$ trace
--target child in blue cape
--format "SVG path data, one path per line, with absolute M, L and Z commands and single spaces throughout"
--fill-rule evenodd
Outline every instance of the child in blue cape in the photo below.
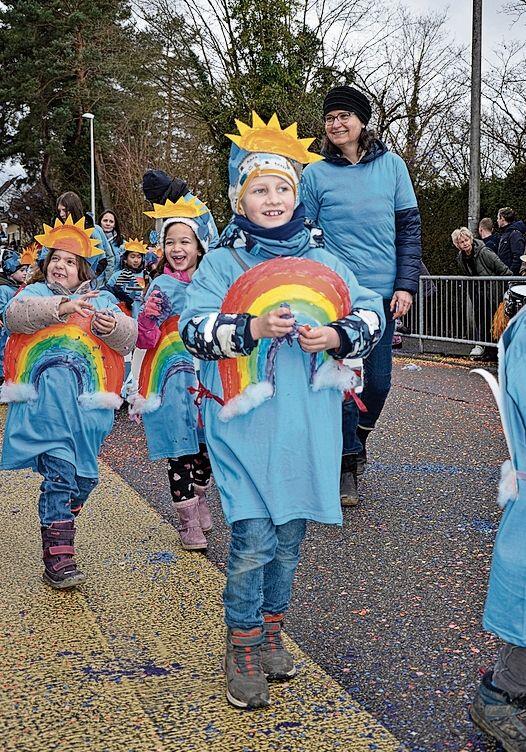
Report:
M 184 305 L 186 291 L 200 260 L 207 251 L 216 229 L 207 206 L 195 197 L 187 194 L 176 202 L 167 201 L 164 205 L 155 205 L 154 211 L 147 214 L 163 221 L 160 237 L 162 255 L 147 293 L 143 309 L 138 318 L 138 347 L 151 351 L 143 360 L 139 382 L 140 394 L 133 401 L 131 414 L 142 414 L 150 459 L 168 458 L 168 474 L 172 498 L 179 521 L 178 528 L 183 548 L 189 550 L 202 550 L 208 548 L 205 533 L 212 529 L 212 520 L 205 497 L 211 474 L 209 459 L 201 432 L 198 428 L 199 414 L 195 402 L 199 391 L 192 357 L 185 350 L 179 336 L 177 322 Z
M 31 244 L 21 253 L 12 249 L 7 249 L 4 253 L 2 259 L 2 274 L 0 274 L 0 384 L 3 380 L 3 362 L 4 352 L 8 337 L 7 330 L 3 323 L 3 315 L 8 303 L 15 295 L 20 288 L 25 282 L 28 271 L 35 262 L 38 251 L 35 244 Z
M 526 546 L 526 381 L 524 377 L 526 358 L 526 307 L 522 307 L 511 320 L 499 342 L 499 383 L 487 372 L 478 370 L 490 383 L 499 407 L 510 458 L 502 467 L 498 504 L 504 509 L 494 547 L 487 598 L 484 612 L 483 627 L 503 640 L 495 666 L 484 675 L 471 708 L 471 717 L 478 726 L 500 742 L 507 752 L 526 752 Z
M 118 269 L 121 255 L 124 251 L 124 239 L 120 228 L 120 224 L 116 214 L 113 210 L 108 209 L 103 211 L 99 218 L 99 224 L 106 238 L 112 258 L 108 262 L 108 266 L 106 273 L 108 280 L 114 271 Z
M 1 465 L 2 469 L 32 468 L 42 475 L 39 509 L 44 563 L 44 582 L 57 589 L 71 588 L 87 578 L 77 567 L 74 557 L 75 518 L 98 481 L 97 457 L 102 443 L 111 430 L 115 409 L 122 401 L 119 396 L 123 371 L 122 355 L 130 351 L 137 338 L 137 323 L 119 310 L 109 293 L 92 291 L 91 286 L 93 275 L 91 269 L 100 255 L 91 231 L 84 228 L 84 218 L 74 223 L 69 215 L 64 224 L 57 219 L 53 228 L 44 225 L 45 233 L 36 239 L 49 249 L 38 281 L 31 280 L 8 304 L 3 317 L 10 336 L 5 355 L 5 382 L 0 391 L 0 400 L 9 404 L 5 429 Z
M 145 260 L 148 249 L 145 243 L 137 239 L 130 239 L 124 243 L 124 250 L 119 261 L 118 268 L 108 280 L 107 286 L 116 297 L 127 306 L 134 318 L 138 316 L 142 303 L 143 294 L 146 286 L 145 271 Z
M 240 709 L 269 705 L 268 679 L 291 679 L 296 673 L 293 656 L 282 646 L 281 631 L 308 519 L 329 524 L 342 524 L 339 490 L 342 391 L 357 385 L 354 371 L 340 361 L 346 357 L 366 357 L 380 337 L 385 323 L 381 297 L 357 284 L 355 276 L 321 246 L 321 235 L 305 228 L 303 207 L 297 199 L 301 164 L 318 158 L 306 149 L 313 139 L 298 139 L 295 124 L 282 131 L 275 114 L 267 125 L 254 112 L 252 128 L 239 123 L 241 136 L 234 136 L 229 164 L 230 196 L 234 217 L 223 233 L 220 246 L 204 258 L 189 287 L 180 322 L 182 336 L 188 350 L 203 361 L 200 376 L 208 397 L 203 403 L 206 436 L 213 472 L 231 537 L 224 602 L 227 633 L 225 669 L 228 701 Z M 328 319 L 311 327 L 303 316 L 296 318 L 286 299 L 303 289 L 307 310 L 318 294 L 318 278 L 299 271 L 301 282 L 284 275 L 276 293 L 271 282 L 276 277 L 276 264 L 305 270 L 315 268 L 321 277 L 329 276 L 347 297 L 346 310 L 339 320 Z M 232 366 L 252 375 L 251 384 L 230 400 L 223 387 L 225 370 Z M 266 297 L 280 301 L 276 306 L 257 315 L 235 304 L 238 291 L 255 300 L 254 311 Z M 254 369 L 267 375 L 256 384 Z M 324 352 L 330 353 L 322 366 L 317 369 Z M 217 399 L 227 402 L 221 408 Z

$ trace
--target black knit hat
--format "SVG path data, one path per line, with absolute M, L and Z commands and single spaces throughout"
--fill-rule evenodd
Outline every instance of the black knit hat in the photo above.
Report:
M 188 189 L 185 181 L 178 178 L 171 178 L 167 173 L 162 170 L 148 170 L 143 177 L 143 191 L 146 198 L 152 202 L 163 203 L 168 199 L 174 202 L 179 198 L 186 193 Z
M 367 125 L 371 117 L 372 112 L 370 103 L 366 96 L 358 90 L 347 85 L 343 85 L 334 88 L 329 91 L 324 100 L 323 107 L 323 114 L 326 115 L 331 111 L 340 109 L 353 112 L 357 115 L 361 122 Z

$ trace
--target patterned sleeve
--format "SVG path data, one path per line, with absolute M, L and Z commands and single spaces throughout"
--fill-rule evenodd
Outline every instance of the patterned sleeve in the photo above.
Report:
M 328 325 L 339 333 L 341 343 L 339 350 L 328 350 L 329 354 L 338 360 L 347 357 L 367 357 L 381 337 L 382 331 L 380 318 L 377 313 L 371 310 L 355 309 L 352 314 Z
M 204 316 L 196 316 L 192 317 L 182 332 L 183 342 L 191 354 L 202 360 L 218 360 L 222 358 L 233 358 L 243 355 L 249 355 L 257 344 L 250 332 L 250 322 L 253 317 L 249 314 L 227 314 L 217 312 Z

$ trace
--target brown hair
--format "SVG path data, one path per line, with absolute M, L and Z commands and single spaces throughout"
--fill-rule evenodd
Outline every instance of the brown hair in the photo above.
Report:
M 373 129 L 368 129 L 364 127 L 361 131 L 358 141 L 358 155 L 361 156 L 369 151 L 376 139 L 376 133 Z M 341 150 L 336 147 L 330 140 L 326 134 L 322 141 L 321 154 L 330 158 L 339 157 L 343 156 Z
M 492 233 L 494 228 L 492 219 L 488 217 L 485 217 L 480 219 L 479 224 L 479 229 L 481 228 L 491 233 Z
M 53 255 L 54 251 L 60 249 L 49 249 L 41 267 L 39 263 L 35 269 L 26 284 L 29 285 L 38 282 L 47 282 L 47 273 L 50 261 Z M 89 280 L 93 279 L 94 275 L 89 265 L 85 259 L 75 254 L 75 256 L 79 280 L 79 284 Z
M 63 205 L 66 211 L 66 213 L 71 215 L 74 222 L 76 222 L 84 216 L 84 211 L 81 199 L 74 191 L 67 191 L 59 196 L 56 203 L 57 213 L 59 205 Z

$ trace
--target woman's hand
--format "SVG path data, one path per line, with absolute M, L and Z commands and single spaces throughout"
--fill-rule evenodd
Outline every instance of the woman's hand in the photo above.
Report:
M 84 317 L 88 317 L 94 308 L 89 299 L 99 296 L 97 291 L 91 291 L 86 293 L 78 298 L 64 301 L 59 304 L 58 313 L 61 318 L 72 313 L 77 313 Z
M 156 290 L 149 295 L 144 304 L 143 313 L 147 316 L 151 318 L 155 318 L 159 316 L 161 312 L 161 305 L 162 297 L 160 291 Z
M 262 316 L 257 317 L 251 320 L 250 325 L 250 331 L 254 340 L 265 338 L 283 337 L 292 332 L 295 320 L 291 313 L 290 309 L 283 306 L 277 309 L 274 309 Z
M 102 311 L 98 310 L 93 316 L 92 323 L 92 328 L 96 334 L 106 335 L 111 333 L 115 330 L 117 323 L 114 315 L 106 311 Z
M 409 310 L 413 301 L 413 297 L 411 293 L 400 290 L 394 292 L 393 296 L 390 303 L 390 309 L 393 314 L 393 319 L 402 318 Z
M 312 328 L 304 326 L 298 328 L 299 336 L 299 343 L 301 347 L 305 352 L 314 353 L 333 349 L 338 350 L 341 345 L 339 333 L 334 328 L 327 326 L 316 327 Z

